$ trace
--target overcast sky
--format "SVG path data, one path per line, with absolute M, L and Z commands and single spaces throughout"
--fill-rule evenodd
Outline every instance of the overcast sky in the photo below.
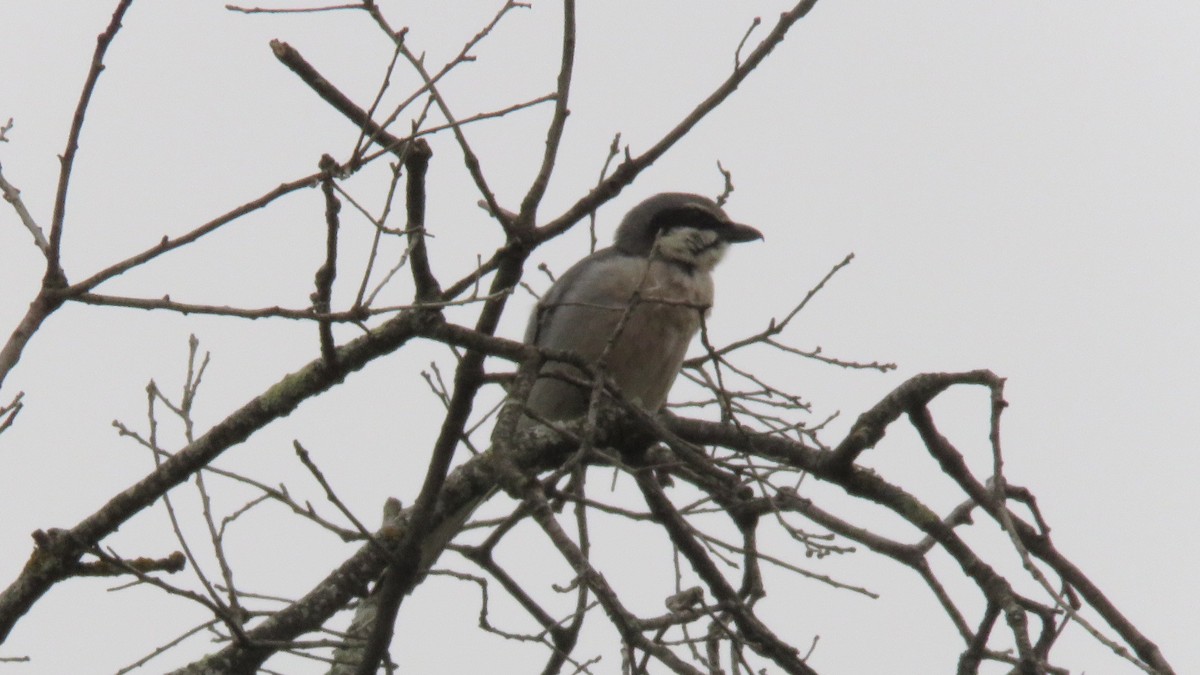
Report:
M 1003 435 L 1009 481 L 1035 491 L 1058 544 L 1161 649 L 1179 673 L 1200 672 L 1200 647 L 1193 637 L 1199 592 L 1195 581 L 1200 357 L 1200 6 L 1195 0 L 1009 2 L 823 0 L 723 107 L 597 216 L 602 240 L 631 205 L 658 191 L 720 192 L 719 159 L 737 185 L 726 210 L 766 232 L 766 243 L 741 246 L 718 271 L 713 340 L 728 342 L 780 316 L 847 253 L 856 256 L 789 329 L 786 342 L 850 360 L 897 362 L 894 374 L 853 372 L 755 353 L 746 358 L 813 403 L 815 419 L 840 411 L 825 440 L 834 441 L 863 409 L 915 372 L 989 368 L 1008 379 Z M 135 3 L 110 54 L 84 130 L 68 211 L 63 262 L 76 280 L 169 234 L 181 233 L 281 183 L 315 171 L 321 153 L 345 157 L 357 133 L 272 57 L 269 39 L 287 40 L 357 101 L 369 103 L 392 49 L 360 13 L 248 16 L 226 12 L 222 2 Z M 150 458 L 111 428 L 113 418 L 144 429 L 146 381 L 179 388 L 189 333 L 214 355 L 196 415 L 205 427 L 316 354 L 315 330 L 283 321 L 250 322 L 71 306 L 48 321 L 0 392 L 4 402 L 24 390 L 27 408 L 0 442 L 0 580 L 12 580 L 29 554 L 33 529 L 70 526 L 151 469 Z M 614 133 L 636 153 L 648 147 L 729 73 L 735 47 L 756 14 L 771 26 L 784 2 L 625 2 L 581 3 L 576 77 L 562 159 L 540 214 L 552 218 L 594 184 Z M 301 438 L 371 523 L 385 496 L 414 496 L 425 456 L 397 457 L 397 432 L 421 448 L 440 409 L 417 374 L 435 352 L 419 350 L 371 369 L 222 458 L 226 465 L 315 489 L 290 457 L 290 439 Z M 0 162 L 39 222 L 48 226 L 61 151 L 90 54 L 114 4 L 6 0 L 0 12 L 0 122 L 14 118 Z M 196 246 L 101 288 L 106 292 L 220 304 L 304 307 L 324 243 L 318 192 L 305 190 Z M 792 588 L 799 643 L 822 634 L 812 662 L 822 673 L 949 672 L 959 650 L 953 628 L 907 574 L 877 561 L 851 561 L 820 568 L 884 594 L 881 600 L 824 605 L 825 589 Z M 58 649 L 74 644 L 100 673 L 130 663 L 202 615 L 174 601 L 162 605 L 178 622 L 143 610 L 154 590 L 106 593 L 104 582 L 74 581 L 55 588 L 19 626 L 0 654 L 34 658 L 5 672 L 78 672 L 79 658 Z M 557 66 L 557 4 L 535 0 L 533 9 L 512 13 L 442 89 L 461 118 L 551 92 Z M 453 279 L 502 240 L 483 214 L 451 137 L 438 136 L 430 176 L 431 253 Z M 468 129 L 500 204 L 515 209 L 539 160 L 548 106 Z M 452 57 L 501 2 L 380 3 L 432 65 Z M 0 332 L 15 327 L 41 279 L 40 255 L 8 204 L 0 204 Z M 243 561 L 264 592 L 302 593 L 348 549 L 295 550 L 283 533 L 261 557 Z M 945 508 L 957 501 L 910 434 L 897 431 L 863 459 Z M 986 394 L 952 391 L 933 411 L 977 467 L 988 467 Z M 109 542 L 126 555 L 163 555 L 173 549 L 161 513 L 141 517 Z M 1057 662 L 1086 673 L 1136 672 L 1081 636 L 1064 639 Z M 537 258 L 559 273 L 587 250 L 582 229 L 546 247 Z M 455 672 L 458 661 L 423 662 L 419 644 L 406 651 L 411 672 Z M 504 323 L 503 334 L 518 339 L 532 297 L 522 294 Z M 871 644 L 871 631 L 915 635 L 904 644 Z M 362 254 L 367 237 L 348 224 L 346 251 Z M 410 616 L 437 603 L 435 596 L 414 597 Z M 490 641 L 478 653 L 517 649 Z M 295 576 L 268 574 L 284 564 Z

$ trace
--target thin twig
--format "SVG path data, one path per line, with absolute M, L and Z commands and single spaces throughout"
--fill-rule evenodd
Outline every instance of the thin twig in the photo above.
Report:
M 320 485 L 325 492 L 327 498 L 352 524 L 362 537 L 370 541 L 375 541 L 371 533 L 337 495 L 321 471 L 312 460 L 309 452 L 302 446 L 298 440 L 293 440 L 294 451 L 301 462 Z
M 22 399 L 24 395 L 24 391 L 19 391 L 10 403 L 4 405 L 0 405 L 0 433 L 2 433 L 13 424 L 17 416 L 23 408 L 23 404 Z
M 576 32 L 574 0 L 563 0 L 563 20 L 560 70 L 557 78 L 555 108 L 546 135 L 544 152 L 541 165 L 538 172 L 521 204 L 519 221 L 523 227 L 531 227 L 535 224 L 537 211 L 548 186 L 555 164 L 568 113 L 568 103 L 574 63 Z
M 340 203 L 333 188 L 335 174 L 338 168 L 337 161 L 327 154 L 320 159 L 321 170 L 326 174 L 322 177 L 321 188 L 325 203 L 326 241 L 324 262 L 315 274 L 315 291 L 312 296 L 314 312 L 318 314 L 330 312 L 333 286 L 337 273 L 337 259 Z M 330 367 L 336 367 L 336 347 L 332 333 L 332 325 L 330 321 L 318 319 L 318 331 L 321 356 Z
M 120 0 L 105 31 L 98 36 L 96 48 L 73 117 L 65 150 L 60 157 L 60 169 L 58 185 L 55 196 L 49 239 L 49 250 L 47 254 L 47 277 L 55 276 L 60 284 L 66 281 L 61 267 L 60 255 L 69 183 L 88 106 L 100 75 L 104 68 L 103 60 L 108 48 L 119 30 L 125 14 L 133 0 Z
M 64 289 L 63 294 L 74 298 L 93 289 L 99 284 L 147 262 L 163 254 L 191 243 L 231 222 L 266 206 L 283 196 L 304 188 L 315 186 L 322 177 L 322 171 L 292 181 L 283 183 L 252 200 L 248 201 L 184 234 L 173 238 L 164 235 L 158 244 L 95 273 L 91 276 Z
M 315 13 L 347 9 L 359 9 L 362 7 L 358 4 L 334 5 L 309 8 L 271 8 L 249 7 L 227 4 L 225 9 L 246 14 L 275 14 L 298 13 Z
M 608 174 L 609 168 L 612 162 L 618 155 L 620 151 L 620 143 L 621 135 L 618 131 L 614 136 L 605 159 L 602 165 L 597 181 L 597 185 L 602 184 Z M 589 225 L 589 253 L 595 253 L 598 241 L 596 234 L 596 211 L 594 210 L 588 213 Z
M 648 167 L 691 131 L 699 122 L 730 96 L 784 38 L 792 26 L 811 11 L 818 0 L 801 0 L 791 9 L 782 13 L 776 25 L 735 71 L 675 126 L 643 153 L 635 157 L 627 157 L 606 180 L 556 218 L 538 229 L 538 241 L 544 241 L 557 236 L 571 227 L 580 219 L 617 195 Z
M 732 342 L 706 355 L 689 359 L 684 362 L 683 368 L 696 368 L 715 356 L 723 356 L 746 346 L 762 342 L 782 332 L 797 314 L 803 310 L 817 293 L 821 291 L 834 275 L 853 261 L 855 255 L 851 252 L 841 261 L 833 266 L 816 285 L 812 287 L 798 303 L 779 322 L 772 318 L 769 322 L 767 327 L 755 334 Z
M 761 17 L 754 17 L 750 26 L 745 33 L 742 39 L 737 46 L 734 56 L 734 63 L 735 69 L 741 66 L 741 54 L 742 50 L 750 36 L 761 23 Z
M 24 204 L 20 197 L 20 190 L 6 180 L 0 166 L 0 189 L 3 193 L 3 198 L 12 205 L 22 223 L 34 238 L 35 245 L 42 251 L 43 255 L 50 256 L 50 246 L 42 230 Z
M 316 313 L 312 308 L 292 309 L 279 307 L 255 308 L 243 308 L 175 302 L 168 296 L 159 299 L 149 298 L 133 298 L 89 293 L 85 293 L 74 299 L 85 304 L 112 306 L 146 310 L 164 310 L 185 314 L 200 314 L 252 319 L 273 318 L 325 321 L 337 323 L 357 323 L 366 318 L 409 311 L 434 310 L 483 302 L 498 297 L 509 295 L 513 291 L 509 290 L 489 295 L 452 300 L 347 310 L 325 314 Z
M 436 79 L 425 67 L 423 59 L 416 56 L 408 47 L 404 40 L 405 34 L 392 29 L 375 2 L 364 2 L 363 6 L 381 28 L 395 43 L 397 48 L 421 78 L 450 127 L 463 153 L 464 163 L 481 194 L 506 231 L 512 224 L 503 218 L 494 194 L 488 185 L 477 157 L 467 140 L 458 122 L 436 86 Z M 508 0 L 486 25 L 473 37 L 467 41 L 458 55 L 439 73 L 438 77 L 454 65 L 473 59 L 470 55 L 471 49 L 488 35 L 505 15 L 514 8 L 527 8 L 529 4 Z

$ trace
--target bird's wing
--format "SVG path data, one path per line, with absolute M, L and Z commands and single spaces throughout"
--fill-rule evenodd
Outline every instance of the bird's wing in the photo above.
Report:
M 571 352 L 588 361 L 594 361 L 601 356 L 613 335 L 624 311 L 645 270 L 646 259 L 624 255 L 612 249 L 603 249 L 581 260 L 560 277 L 545 294 L 531 315 L 525 338 L 526 343 L 557 351 Z M 565 363 L 551 362 L 542 367 L 545 377 L 539 378 L 527 402 L 528 407 L 540 416 L 549 419 L 566 419 L 582 414 L 587 408 L 588 390 L 563 381 L 563 377 L 582 379 L 583 373 Z
M 547 349 L 571 352 L 592 363 L 609 349 L 608 373 L 629 399 L 638 401 L 649 410 L 656 410 L 663 404 L 688 346 L 697 331 L 703 311 L 712 301 L 712 279 L 706 274 L 693 274 L 667 261 L 653 261 L 607 249 L 582 260 L 564 274 L 546 294 L 534 312 L 526 336 L 527 342 Z M 563 362 L 548 362 L 527 403 L 531 410 L 548 419 L 566 419 L 586 412 L 588 389 L 562 381 L 564 377 L 583 378 L 579 371 Z M 632 312 L 628 311 L 635 292 L 641 290 L 641 300 Z M 617 335 L 623 316 L 627 322 Z
M 574 351 L 586 359 L 598 358 L 645 273 L 646 262 L 644 258 L 623 255 L 612 249 L 604 249 L 581 260 L 560 277 L 545 294 L 532 315 L 526 335 L 526 342 L 551 349 Z

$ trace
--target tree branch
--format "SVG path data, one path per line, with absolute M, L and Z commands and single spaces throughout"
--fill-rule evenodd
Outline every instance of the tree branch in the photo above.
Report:
M 340 203 L 335 194 L 334 181 L 338 168 L 337 161 L 327 154 L 322 156 L 320 163 L 323 174 L 321 188 L 325 203 L 326 241 L 326 253 L 324 262 L 315 274 L 315 289 L 312 298 L 314 312 L 318 314 L 326 314 L 330 312 L 333 286 L 337 273 L 337 258 Z M 331 321 L 318 319 L 320 354 L 331 369 L 336 367 L 337 352 L 332 332 Z
M 398 156 L 404 153 L 407 140 L 396 137 L 373 121 L 367 113 L 327 80 L 296 50 L 287 43 L 279 40 L 272 40 L 269 45 L 277 59 L 291 70 L 324 100 L 374 138 L 388 151 Z
M 818 0 L 801 0 L 790 10 L 782 14 L 775 27 L 733 72 L 728 78 L 657 142 L 638 157 L 629 157 L 616 168 L 610 177 L 598 185 L 561 215 L 537 230 L 537 241 L 544 241 L 558 236 L 588 214 L 617 195 L 648 167 L 688 133 L 705 117 L 729 97 L 746 78 L 786 36 L 790 28 L 813 8 Z
M 425 224 L 426 198 L 426 176 L 432 151 L 428 143 L 423 140 L 419 140 L 413 144 L 407 156 L 405 164 L 407 169 L 406 192 L 407 223 L 406 228 L 409 246 L 410 265 L 416 290 L 415 299 L 416 303 L 436 302 L 441 296 L 441 287 L 433 273 L 428 259 Z
M 435 314 L 415 311 L 403 313 L 366 335 L 338 348 L 337 368 L 330 368 L 321 358 L 284 377 L 264 393 L 248 402 L 170 458 L 145 478 L 115 496 L 102 507 L 69 530 L 57 530 L 46 533 L 30 560 L 17 579 L 0 594 L 0 642 L 6 637 L 14 625 L 51 586 L 67 577 L 80 555 L 187 477 L 270 422 L 288 414 L 302 402 L 338 384 L 350 373 L 360 369 L 372 360 L 393 351 L 440 320 Z
M 3 198 L 12 205 L 22 223 L 34 238 L 35 245 L 41 250 L 44 256 L 50 256 L 50 246 L 43 232 L 24 204 L 20 197 L 20 190 L 5 179 L 0 167 L 0 190 L 3 194 Z
M 559 146 L 569 113 L 568 104 L 574 61 L 576 33 L 574 0 L 563 0 L 563 33 L 561 65 L 557 80 L 555 109 L 546 135 L 544 156 L 538 172 L 520 207 L 519 221 L 526 227 L 532 227 L 536 222 L 537 209 L 546 191 L 556 160 Z
M 104 68 L 103 60 L 108 48 L 121 27 L 121 22 L 133 0 L 120 0 L 105 31 L 98 36 L 96 48 L 91 63 L 72 121 L 65 150 L 60 157 L 60 171 L 51 223 L 45 285 L 57 287 L 65 284 L 65 276 L 61 268 L 60 251 L 65 217 L 68 188 L 86 112 L 99 77 Z

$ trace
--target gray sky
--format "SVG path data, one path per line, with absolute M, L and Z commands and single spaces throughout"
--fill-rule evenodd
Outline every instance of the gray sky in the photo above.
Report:
M 897 374 L 850 372 L 755 352 L 746 360 L 813 402 L 816 419 L 841 410 L 825 439 L 834 441 L 863 409 L 915 372 L 989 368 L 1008 379 L 1004 434 L 1008 480 L 1035 491 L 1058 544 L 1160 648 L 1180 673 L 1200 670 L 1194 626 L 1196 412 L 1200 407 L 1200 265 L 1200 4 L 1191 1 L 992 3 L 824 1 L 720 110 L 598 215 L 602 241 L 628 206 L 657 191 L 720 192 L 717 159 L 734 174 L 730 214 L 765 231 L 766 244 L 742 247 L 719 269 L 714 341 L 733 340 L 781 315 L 848 252 L 857 256 L 788 330 L 787 343 L 849 359 L 895 361 Z M 219 2 L 135 3 L 110 54 L 88 117 L 73 182 L 64 248 L 67 271 L 76 279 L 314 169 L 322 152 L 345 156 L 356 132 L 273 59 L 267 40 L 285 39 L 359 101 L 369 101 L 390 55 L 390 45 L 357 13 L 266 17 L 229 14 Z M 150 459 L 109 425 L 114 418 L 144 429 L 146 380 L 179 388 L 189 333 L 214 355 L 196 414 L 207 425 L 315 355 L 315 330 L 281 321 L 253 323 L 75 306 L 56 314 L 32 343 L 0 398 L 25 390 L 27 409 L 0 442 L 0 579 L 12 580 L 29 553 L 33 529 L 71 525 L 150 469 Z M 618 2 L 580 7 L 579 57 L 563 156 L 541 214 L 550 218 L 593 185 L 614 132 L 639 153 L 726 77 L 737 44 L 756 12 L 771 26 L 783 3 Z M 415 495 L 438 406 L 417 375 L 437 351 L 391 358 L 228 454 L 221 463 L 321 494 L 290 457 L 290 439 L 301 438 L 361 514 L 375 514 L 383 497 Z M 78 3 L 68 15 L 41 1 L 7 0 L 0 14 L 0 120 L 15 118 L 0 163 L 39 221 L 49 223 L 60 154 L 92 48 L 113 3 Z M 798 644 L 822 635 L 812 662 L 822 672 L 948 672 L 959 650 L 953 628 L 909 574 L 862 554 L 813 567 L 884 594 L 876 602 L 795 583 L 770 598 Z M 248 306 L 305 306 L 324 240 L 318 192 L 306 190 L 189 249 L 103 287 L 106 292 Z M 130 663 L 201 616 L 178 601 L 152 600 L 151 589 L 106 594 L 104 584 L 85 580 L 54 589 L 19 626 L 0 656 L 30 655 L 14 672 L 68 672 L 79 658 L 58 649 L 67 634 L 100 673 Z M 557 4 L 537 1 L 534 10 L 515 12 L 442 87 L 460 117 L 551 92 L 557 64 Z M 501 239 L 482 213 L 451 138 L 437 137 L 430 177 L 431 253 L 450 270 L 466 270 Z M 467 130 L 500 203 L 514 209 L 540 159 L 548 106 Z M 433 65 L 450 58 L 500 4 L 410 2 L 384 8 Z M 245 556 L 246 580 L 263 593 L 301 593 L 348 550 L 324 538 L 324 551 L 284 529 L 261 555 Z M 0 329 L 11 331 L 40 281 L 40 256 L 7 204 L 0 207 Z M 957 501 L 910 433 L 896 432 L 864 458 L 945 509 Z M 954 391 L 933 408 L 941 426 L 981 470 L 988 465 L 986 394 Z M 452 672 L 530 653 L 493 639 L 431 664 L 443 623 L 430 619 L 428 644 L 405 648 L 411 672 Z M 160 511 L 132 522 L 110 541 L 126 555 L 161 555 L 174 549 Z M 1077 633 L 1059 645 L 1059 662 L 1087 673 L 1135 672 Z M 452 596 L 474 604 L 474 592 L 436 581 L 402 616 L 401 625 Z M 587 249 L 582 229 L 545 248 L 541 259 L 559 273 Z M 503 333 L 519 338 L 530 296 L 520 294 Z M 347 255 L 363 255 L 367 231 L 361 222 L 345 232 Z M 863 649 L 863 636 L 902 632 L 914 638 Z M 411 456 L 395 452 L 397 432 L 410 439 Z M 380 205 L 365 176 L 360 191 Z

